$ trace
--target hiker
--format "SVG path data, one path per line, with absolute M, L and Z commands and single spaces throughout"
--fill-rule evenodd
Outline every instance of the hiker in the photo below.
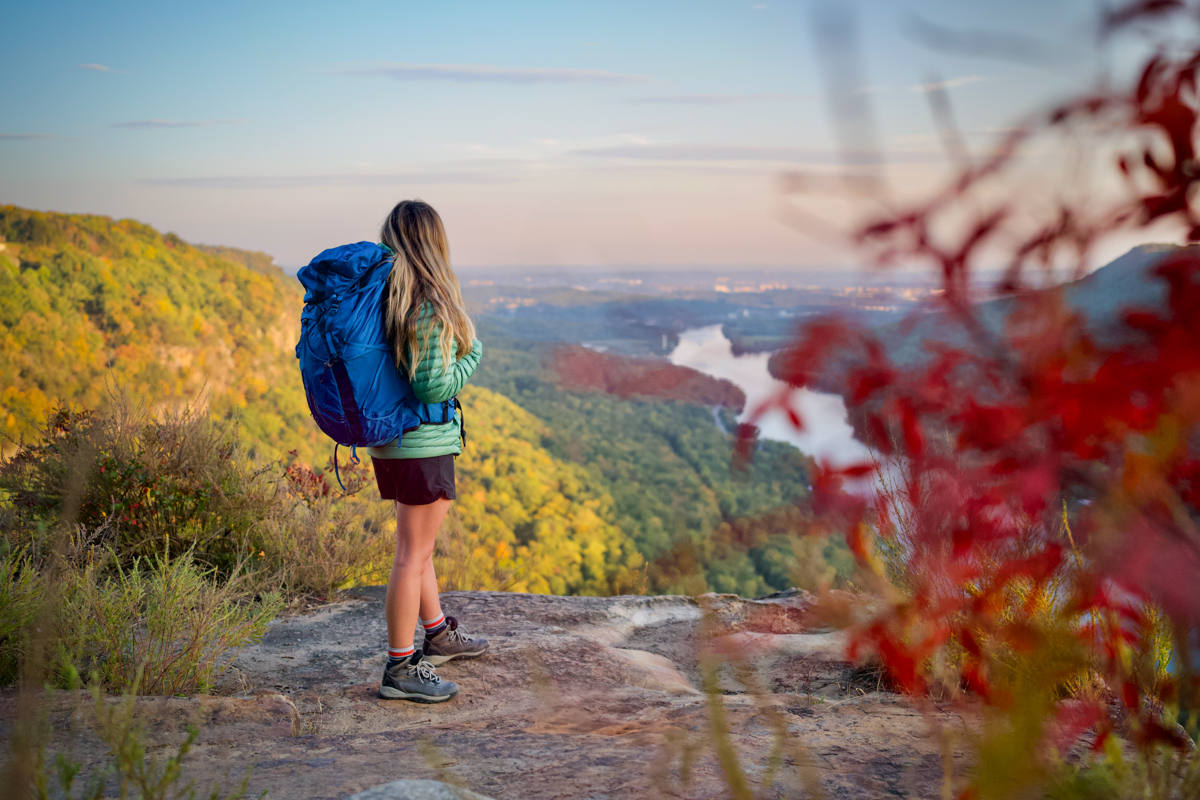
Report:
M 456 695 L 457 684 L 439 679 L 433 668 L 452 659 L 480 657 L 489 647 L 486 638 L 466 636 L 454 618 L 443 615 L 432 558 L 437 533 L 456 495 L 454 461 L 465 441 L 461 408 L 456 397 L 478 365 L 482 350 L 465 310 L 459 284 L 451 268 L 444 226 L 437 212 L 423 201 L 400 201 L 382 225 L 380 243 L 360 242 L 325 250 L 297 274 L 306 291 L 300 339 L 296 349 L 308 403 L 318 426 L 335 441 L 333 464 L 337 475 L 337 447 L 350 446 L 354 462 L 357 447 L 368 447 L 381 497 L 395 502 L 397 543 L 386 595 L 388 657 L 380 689 L 381 697 L 440 703 Z M 422 648 L 414 649 L 414 632 L 419 621 L 425 634 Z
M 425 422 L 385 446 L 369 448 L 381 498 L 395 501 L 397 545 L 386 594 L 388 657 L 380 691 L 382 697 L 437 703 L 455 696 L 457 684 L 439 678 L 432 668 L 454 659 L 478 657 L 489 647 L 486 639 L 464 635 L 455 619 L 442 613 L 432 555 L 436 536 L 456 494 L 454 460 L 462 448 L 462 414 L 455 401 L 445 422 Z M 430 205 L 420 201 L 402 201 L 395 206 L 381 227 L 380 242 L 394 254 L 384 297 L 384 322 L 396 365 L 420 402 L 432 405 L 452 401 L 476 369 L 483 349 L 464 306 L 459 283 L 451 267 L 446 234 L 440 217 Z M 418 620 L 424 629 L 424 647 L 414 651 L 414 631 Z

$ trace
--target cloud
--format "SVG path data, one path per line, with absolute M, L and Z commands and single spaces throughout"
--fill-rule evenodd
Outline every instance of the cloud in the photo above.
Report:
M 574 150 L 571 154 L 591 157 L 670 161 L 746 161 L 820 165 L 825 164 L 834 165 L 848 163 L 855 165 L 872 165 L 886 163 L 941 163 L 944 159 L 940 153 L 908 152 L 872 153 L 868 152 L 844 154 L 832 149 L 777 146 L 690 144 L 627 144 L 605 147 Z
M 612 84 L 633 84 L 650 82 L 649 76 L 617 73 L 601 70 L 557 68 L 522 68 L 472 64 L 430 64 L 382 63 L 366 68 L 347 70 L 342 74 L 365 76 L 376 76 L 409 81 L 432 80 L 463 82 L 505 83 L 512 84 L 583 83 Z
M 1078 59 L 1082 53 L 1078 46 L 1068 42 L 1044 40 L 1018 33 L 983 29 L 955 29 L 936 24 L 911 13 L 906 19 L 903 27 L 908 36 L 934 51 L 962 57 L 1000 59 L 1031 64 L 1055 65 Z
M 188 121 L 177 121 L 161 119 L 148 119 L 112 124 L 108 126 L 112 128 L 135 129 L 191 128 L 227 124 L 235 124 L 244 123 L 245 119 L 223 119 Z
M 973 75 L 954 78 L 946 80 L 926 83 L 915 85 L 910 87 L 910 92 L 923 93 L 938 91 L 942 91 L 957 87 L 987 80 L 986 76 Z
M 332 187 L 356 187 L 435 184 L 494 184 L 510 182 L 512 178 L 491 172 L 464 171 L 433 173 L 359 174 L 292 176 L 239 176 L 235 175 L 144 179 L 138 181 L 140 185 L 171 187 L 225 189 L 290 189 Z
M 93 63 L 86 63 L 77 65 L 77 68 L 97 72 L 115 74 L 131 74 L 127 71 L 119 70 L 115 70 L 105 65 Z
M 31 133 L 0 133 L 0 141 L 17 141 L 40 140 L 55 139 L 59 137 L 51 134 Z
M 709 94 L 697 93 L 646 97 L 633 99 L 628 102 L 642 104 L 685 105 L 728 105 L 746 102 L 796 99 L 806 97 L 805 95 L 764 93 L 760 94 Z

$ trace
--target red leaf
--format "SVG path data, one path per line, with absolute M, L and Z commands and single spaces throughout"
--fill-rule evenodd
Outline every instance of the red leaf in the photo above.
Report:
M 904 401 L 901 405 L 902 424 L 906 448 L 910 457 L 917 459 L 923 458 L 925 451 L 925 439 L 916 413 L 909 402 Z
M 1125 680 L 1122 685 L 1122 702 L 1129 710 L 1137 710 L 1139 703 L 1139 693 L 1137 685 L 1132 680 Z
M 867 432 L 867 442 L 885 456 L 891 455 L 893 451 L 891 437 L 883 420 L 878 414 L 870 414 L 866 420 Z
M 834 471 L 836 474 L 850 478 L 860 478 L 872 474 L 876 469 L 876 465 L 868 463 L 862 463 L 851 465 Z
M 971 691 L 985 699 L 991 696 L 991 688 L 990 683 L 979 669 L 976 664 L 970 663 L 964 667 L 962 675 L 963 680 Z
M 1100 704 L 1072 700 L 1068 700 L 1060 704 L 1055 713 L 1054 725 L 1049 732 L 1048 743 L 1061 754 L 1065 754 L 1075 743 L 1081 735 L 1097 724 L 1103 719 L 1104 712 Z
M 861 562 L 866 561 L 867 555 L 863 525 L 860 523 L 852 527 L 846 534 L 846 543 L 848 548 L 855 557 Z
M 1165 744 L 1182 752 L 1188 752 L 1194 749 L 1195 745 L 1185 732 L 1178 725 L 1168 728 L 1160 720 L 1144 716 L 1139 719 L 1139 723 L 1135 736 L 1136 743 L 1143 748 L 1156 744 Z
M 1025 427 L 1025 410 L 1014 405 L 981 405 L 972 397 L 967 397 L 966 402 L 966 409 L 954 419 L 961 427 L 959 438 L 960 446 L 988 451 L 998 449 L 1012 443 Z
M 1048 544 L 1039 552 L 1025 559 L 1014 559 L 1005 563 L 997 573 L 993 581 L 992 585 L 998 588 L 1003 587 L 1008 581 L 1018 577 L 1027 577 L 1038 583 L 1045 581 L 1062 562 L 1062 546 L 1055 544 Z
M 956 558 L 961 558 L 968 553 L 973 543 L 973 539 L 970 528 L 965 525 L 954 526 L 952 533 L 952 555 Z

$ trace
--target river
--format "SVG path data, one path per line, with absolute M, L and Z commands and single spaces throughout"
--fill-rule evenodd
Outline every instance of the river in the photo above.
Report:
M 778 409 L 771 410 L 757 422 L 761 438 L 787 442 L 819 461 L 823 460 L 834 466 L 844 466 L 871 460 L 866 447 L 853 436 L 843 399 L 838 395 L 799 389 L 793 395 L 793 407 L 804 421 L 805 429 L 799 432 L 790 424 L 785 413 Z M 671 363 L 691 368 L 716 378 L 729 380 L 745 393 L 748 402 L 738 421 L 746 420 L 756 407 L 784 387 L 783 383 L 773 378 L 766 369 L 770 354 L 754 353 L 735 356 L 720 324 L 686 330 L 679 335 L 679 343 L 670 356 Z

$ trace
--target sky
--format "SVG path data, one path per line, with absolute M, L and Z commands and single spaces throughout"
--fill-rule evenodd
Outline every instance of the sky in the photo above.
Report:
M 948 169 L 924 89 L 934 81 L 944 86 L 968 146 L 981 151 L 1024 112 L 1087 86 L 1094 66 L 1094 3 L 1071 0 L 865 0 L 849 5 L 857 24 L 857 57 L 815 21 L 830 11 L 818 1 L 617 0 L 558 2 L 304 2 L 106 3 L 45 1 L 6 8 L 0 75 L 0 203 L 53 211 L 132 217 L 190 241 L 266 251 L 287 267 L 301 266 L 324 248 L 377 236 L 379 223 L 397 200 L 418 197 L 436 206 L 446 223 L 454 262 L 463 267 L 536 266 L 581 270 L 643 266 L 772 266 L 801 270 L 843 263 L 854 256 L 788 224 L 781 175 L 789 170 L 830 171 L 840 163 L 829 98 L 868 99 L 891 179 L 909 189 L 935 186 Z M 1023 62 L 971 47 L 946 50 L 930 37 L 939 30 L 995 32 L 1030 54 Z M 828 224 L 841 228 L 851 221 L 835 213 Z

